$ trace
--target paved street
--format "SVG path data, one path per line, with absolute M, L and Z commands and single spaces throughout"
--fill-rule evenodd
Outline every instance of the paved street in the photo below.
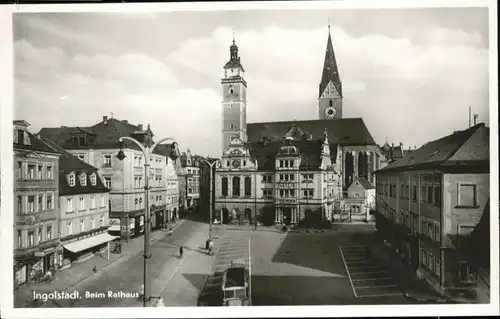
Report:
M 247 269 L 251 269 L 250 242 L 250 237 L 246 233 L 220 232 L 225 234 L 221 236 L 217 247 L 215 259 L 211 267 L 208 278 L 207 278 L 199 297 L 198 304 L 200 306 L 220 306 L 222 303 L 222 297 L 221 293 L 222 285 L 223 272 L 231 265 L 231 261 L 236 259 L 243 260 L 246 264 Z
M 81 298 L 74 300 L 50 300 L 42 306 L 47 307 L 109 307 L 142 306 L 142 300 L 138 298 L 129 298 L 121 296 L 114 298 L 108 298 L 107 291 L 132 294 L 140 291 L 140 287 L 143 282 L 143 266 L 142 249 L 137 252 L 128 254 L 124 252 L 123 256 L 107 267 L 99 271 L 95 274 L 66 289 L 67 292 L 79 291 Z M 152 257 L 149 261 L 148 270 L 151 281 L 151 296 L 159 296 L 172 278 L 180 264 L 191 254 L 195 253 L 207 237 L 208 230 L 205 224 L 186 220 L 171 236 L 165 236 L 152 242 L 151 249 Z M 186 245 L 184 258 L 179 258 L 179 245 Z M 41 291 L 51 291 L 49 287 Z M 105 296 L 99 295 L 104 292 Z M 211 261 L 207 261 L 208 266 Z M 36 287 L 32 288 L 38 291 Z
M 370 304 L 402 304 L 411 303 L 399 292 L 419 289 L 408 282 L 402 282 L 399 277 L 392 275 L 400 270 L 389 268 L 381 261 L 387 257 L 382 256 L 383 252 L 372 247 L 373 260 L 367 261 L 359 251 L 365 241 L 375 242 L 373 225 L 335 225 L 333 230 L 322 232 L 294 232 L 282 233 L 263 228 L 256 231 L 250 228 L 240 227 L 241 230 L 224 228 L 218 229 L 218 233 L 224 241 L 241 242 L 241 238 L 251 238 L 252 289 L 253 305 L 317 305 Z M 348 265 L 347 269 L 339 246 L 343 247 Z M 220 255 L 227 259 L 228 252 Z M 356 287 L 353 291 L 352 278 Z
M 392 276 L 390 272 L 379 265 L 370 258 L 367 258 L 365 251 L 366 246 L 354 246 L 339 246 L 340 252 L 347 270 L 353 292 L 356 298 L 369 297 L 381 297 L 403 295 L 403 290 L 397 283 L 396 279 Z

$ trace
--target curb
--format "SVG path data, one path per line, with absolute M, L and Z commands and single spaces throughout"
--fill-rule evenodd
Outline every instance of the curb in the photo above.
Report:
M 110 262 L 103 267 L 99 269 L 98 273 L 90 273 L 88 276 L 84 277 L 78 281 L 65 288 L 61 289 L 62 293 L 88 279 L 89 279 L 116 262 L 123 259 L 123 258 L 127 257 L 127 259 L 136 258 L 136 254 L 121 254 L 118 258 Z M 27 302 L 23 303 L 29 307 L 19 307 L 22 308 L 38 308 L 43 306 L 47 302 L 42 302 L 38 304 L 34 307 L 30 307 L 29 301 L 25 301 Z M 165 237 L 169 236 L 168 232 L 157 238 L 151 238 L 151 244 Z M 181 219 L 172 229 L 172 233 L 181 225 L 187 220 Z M 60 305 L 54 300 L 52 301 L 58 306 Z M 158 232 L 150 234 L 153 235 Z M 72 269 L 69 268 L 65 270 Z

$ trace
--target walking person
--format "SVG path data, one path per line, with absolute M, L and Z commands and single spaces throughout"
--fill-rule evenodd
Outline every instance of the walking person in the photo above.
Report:
M 95 265 L 94 265 L 92 269 L 95 274 L 97 271 L 97 269 Z
M 183 256 L 183 246 L 180 246 L 179 248 L 179 252 L 181 259 Z
M 208 255 L 211 255 L 213 247 L 213 241 L 211 240 L 209 241 L 208 250 Z

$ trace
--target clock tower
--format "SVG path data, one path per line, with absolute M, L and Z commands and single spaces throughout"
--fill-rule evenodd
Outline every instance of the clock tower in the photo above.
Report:
M 343 98 L 342 91 L 342 85 L 339 74 L 330 34 L 330 25 L 329 28 L 328 38 L 323 70 L 321 81 L 319 87 L 319 119 L 338 119 L 342 118 L 342 102 Z
M 233 36 L 233 43 L 230 47 L 230 60 L 224 65 L 224 76 L 221 81 L 222 89 L 222 153 L 228 147 L 232 138 L 237 137 L 242 141 L 246 143 L 247 137 L 246 108 L 246 96 L 247 84 L 244 78 L 244 69 L 241 63 L 240 57 L 238 55 L 238 47 L 235 43 L 234 34 Z

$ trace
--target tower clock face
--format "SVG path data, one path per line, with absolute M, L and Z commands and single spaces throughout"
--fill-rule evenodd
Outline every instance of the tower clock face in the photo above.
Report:
M 232 162 L 232 166 L 235 168 L 239 168 L 240 166 L 240 161 L 238 160 L 233 160 Z
M 325 111 L 325 115 L 329 118 L 334 118 L 336 114 L 336 111 L 334 107 L 328 107 Z

